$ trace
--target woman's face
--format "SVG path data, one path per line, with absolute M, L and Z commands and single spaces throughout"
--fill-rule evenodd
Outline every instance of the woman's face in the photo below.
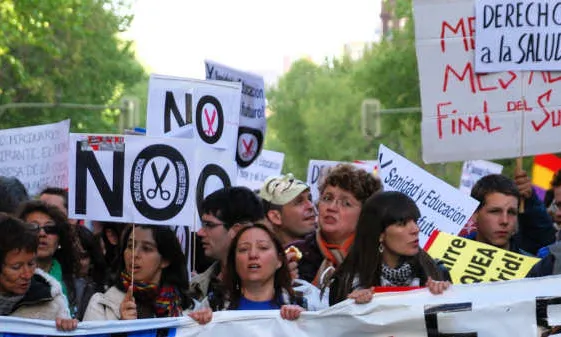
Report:
M 261 283 L 274 282 L 274 276 L 276 271 L 282 266 L 282 262 L 274 244 L 267 232 L 259 228 L 252 228 L 245 231 L 240 237 L 236 246 L 235 255 L 236 271 L 240 278 L 243 287 L 250 283 Z
M 24 220 L 28 223 L 39 226 L 39 230 L 38 234 L 39 238 L 39 243 L 37 251 L 37 257 L 40 259 L 49 259 L 53 257 L 58 247 L 59 243 L 58 228 L 51 217 L 43 212 L 36 211 L 28 214 Z
M 8 295 L 24 295 L 30 287 L 32 277 L 33 277 L 36 267 L 36 254 L 32 252 L 28 252 L 21 250 L 11 250 L 6 255 L 1 269 L 0 278 L 0 293 Z
M 362 206 L 361 202 L 354 197 L 351 192 L 347 191 L 335 186 L 328 185 L 323 192 L 318 203 L 319 212 L 319 216 L 318 220 L 321 232 L 326 240 L 331 243 L 335 243 L 340 244 L 355 232 L 358 219 Z
M 141 282 L 159 284 L 160 282 L 162 270 L 168 266 L 169 262 L 163 258 L 158 251 L 157 245 L 153 237 L 152 230 L 145 228 L 134 228 L 134 251 L 133 248 L 133 238 L 132 231 L 129 236 L 126 248 L 124 252 L 124 258 L 126 271 L 130 274 L 134 273 L 134 279 Z
M 415 256 L 419 251 L 419 228 L 414 220 L 410 220 L 404 223 L 395 223 L 387 227 L 381 235 L 380 237 L 380 241 L 384 248 L 383 254 L 384 260 L 387 264 L 391 266 L 403 256 Z

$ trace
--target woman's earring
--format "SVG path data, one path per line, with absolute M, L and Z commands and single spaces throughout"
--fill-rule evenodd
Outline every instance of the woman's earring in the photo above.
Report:
M 379 253 L 383 253 L 384 249 L 384 247 L 382 243 L 380 243 L 378 249 Z
M 57 249 L 61 249 L 61 245 L 59 244 L 57 248 Z

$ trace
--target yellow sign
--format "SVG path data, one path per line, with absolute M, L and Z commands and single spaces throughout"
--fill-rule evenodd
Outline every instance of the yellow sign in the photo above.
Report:
M 450 272 L 454 284 L 464 284 L 494 281 L 508 280 L 524 278 L 531 268 L 540 259 L 515 253 L 486 244 L 472 240 L 455 236 L 442 232 L 434 231 L 426 245 L 425 249 L 432 258 L 440 260 L 447 268 Z

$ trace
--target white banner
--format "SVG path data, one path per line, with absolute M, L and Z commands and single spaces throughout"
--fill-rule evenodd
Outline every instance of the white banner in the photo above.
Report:
M 471 192 L 472 188 L 478 180 L 485 176 L 492 174 L 501 174 L 503 167 L 502 165 L 487 161 L 483 160 L 474 160 L 472 161 L 467 161 L 463 163 L 462 172 L 460 182 L 459 190 L 469 195 Z
M 261 153 L 251 165 L 245 168 L 238 168 L 237 186 L 245 186 L 253 190 L 260 189 L 268 177 L 273 176 L 279 176 L 282 170 L 284 158 L 284 153 L 267 150 L 263 149 Z
M 234 154 L 237 137 L 239 122 L 239 109 L 241 97 L 241 84 L 216 81 L 206 81 L 153 74 L 150 77 L 147 112 L 147 127 L 146 132 L 147 136 L 169 136 L 198 139 L 201 144 L 222 149 L 230 149 Z
M 422 103 L 422 126 L 423 160 L 428 163 L 467 160 L 509 158 L 546 153 L 555 153 L 561 150 L 559 139 L 561 128 L 561 74 L 550 72 L 523 72 L 475 73 L 475 41 L 473 36 L 475 29 L 475 0 L 414 0 L 416 46 Z M 561 15 L 561 6 L 557 12 Z
M 68 158 L 68 139 L 70 120 L 65 120 L 57 123 L 27 127 L 0 130 L 0 176 L 15 177 L 21 181 L 31 196 L 38 194 L 46 187 L 57 187 L 66 188 L 68 184 L 67 162 Z
M 200 325 L 188 318 L 145 319 L 125 321 L 80 322 L 77 330 L 68 333 L 56 332 L 53 321 L 26 320 L 0 316 L 0 332 L 41 335 L 87 335 L 117 332 L 136 331 L 135 336 L 156 336 L 156 329 L 167 327 L 172 329 L 164 336 L 188 337 L 193 336 L 267 337 L 286 336 L 296 337 L 311 336 L 420 337 L 458 336 L 462 333 L 472 333 L 460 336 L 483 337 L 531 337 L 550 336 L 545 332 L 552 326 L 561 326 L 561 276 L 536 279 L 525 279 L 512 281 L 466 285 L 454 285 L 441 295 L 431 295 L 427 289 L 422 289 L 400 293 L 377 293 L 369 304 L 357 305 L 348 300 L 330 308 L 317 312 L 305 312 L 295 321 L 282 320 L 278 310 L 260 311 L 234 311 L 214 312 L 212 321 L 206 325 Z
M 239 70 L 205 59 L 206 79 L 235 82 L 242 82 L 242 88 L 241 104 L 239 110 L 239 130 L 237 140 L 237 147 L 236 160 L 240 167 L 247 167 L 253 162 L 262 149 L 265 137 L 266 127 L 266 105 L 264 81 L 262 76 Z
M 198 179 L 194 176 L 195 164 L 192 149 L 195 140 L 170 138 L 160 138 L 140 136 L 70 134 L 70 155 L 68 160 L 69 182 L 69 218 L 148 224 L 182 224 L 194 214 L 195 199 L 192 192 Z
M 420 230 L 419 237 L 419 245 L 423 247 L 433 231 L 437 229 L 444 232 L 456 235 L 462 229 L 478 206 L 479 202 L 443 181 L 422 169 L 413 163 L 381 144 L 378 153 L 378 160 L 380 164 L 380 177 L 383 183 L 384 191 L 399 191 L 411 197 L 420 209 L 421 215 L 417 222 Z
M 509 0 L 479 0 L 475 2 L 476 6 L 475 34 L 476 38 L 475 61 L 477 72 L 518 71 L 524 70 L 561 71 L 561 0 L 537 0 L 516 2 Z

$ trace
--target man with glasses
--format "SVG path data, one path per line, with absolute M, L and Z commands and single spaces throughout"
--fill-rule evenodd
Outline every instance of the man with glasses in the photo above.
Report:
M 224 295 L 221 284 L 223 273 L 225 269 L 228 252 L 232 240 L 240 229 L 249 224 L 260 221 L 264 218 L 263 206 L 255 193 L 246 187 L 227 187 L 216 191 L 207 196 L 202 202 L 201 228 L 197 233 L 201 241 L 205 256 L 217 260 L 207 270 L 192 279 L 191 286 L 194 291 L 196 299 L 200 301 L 207 301 L 213 311 L 225 309 L 220 306 L 224 304 Z
M 271 177 L 267 179 L 259 192 L 259 196 L 262 198 L 267 220 L 272 224 L 274 231 L 285 246 L 294 241 L 303 239 L 305 235 L 314 231 L 316 227 L 316 214 L 314 206 L 311 199 L 310 189 L 308 185 L 297 179 L 290 173 L 286 175 Z

